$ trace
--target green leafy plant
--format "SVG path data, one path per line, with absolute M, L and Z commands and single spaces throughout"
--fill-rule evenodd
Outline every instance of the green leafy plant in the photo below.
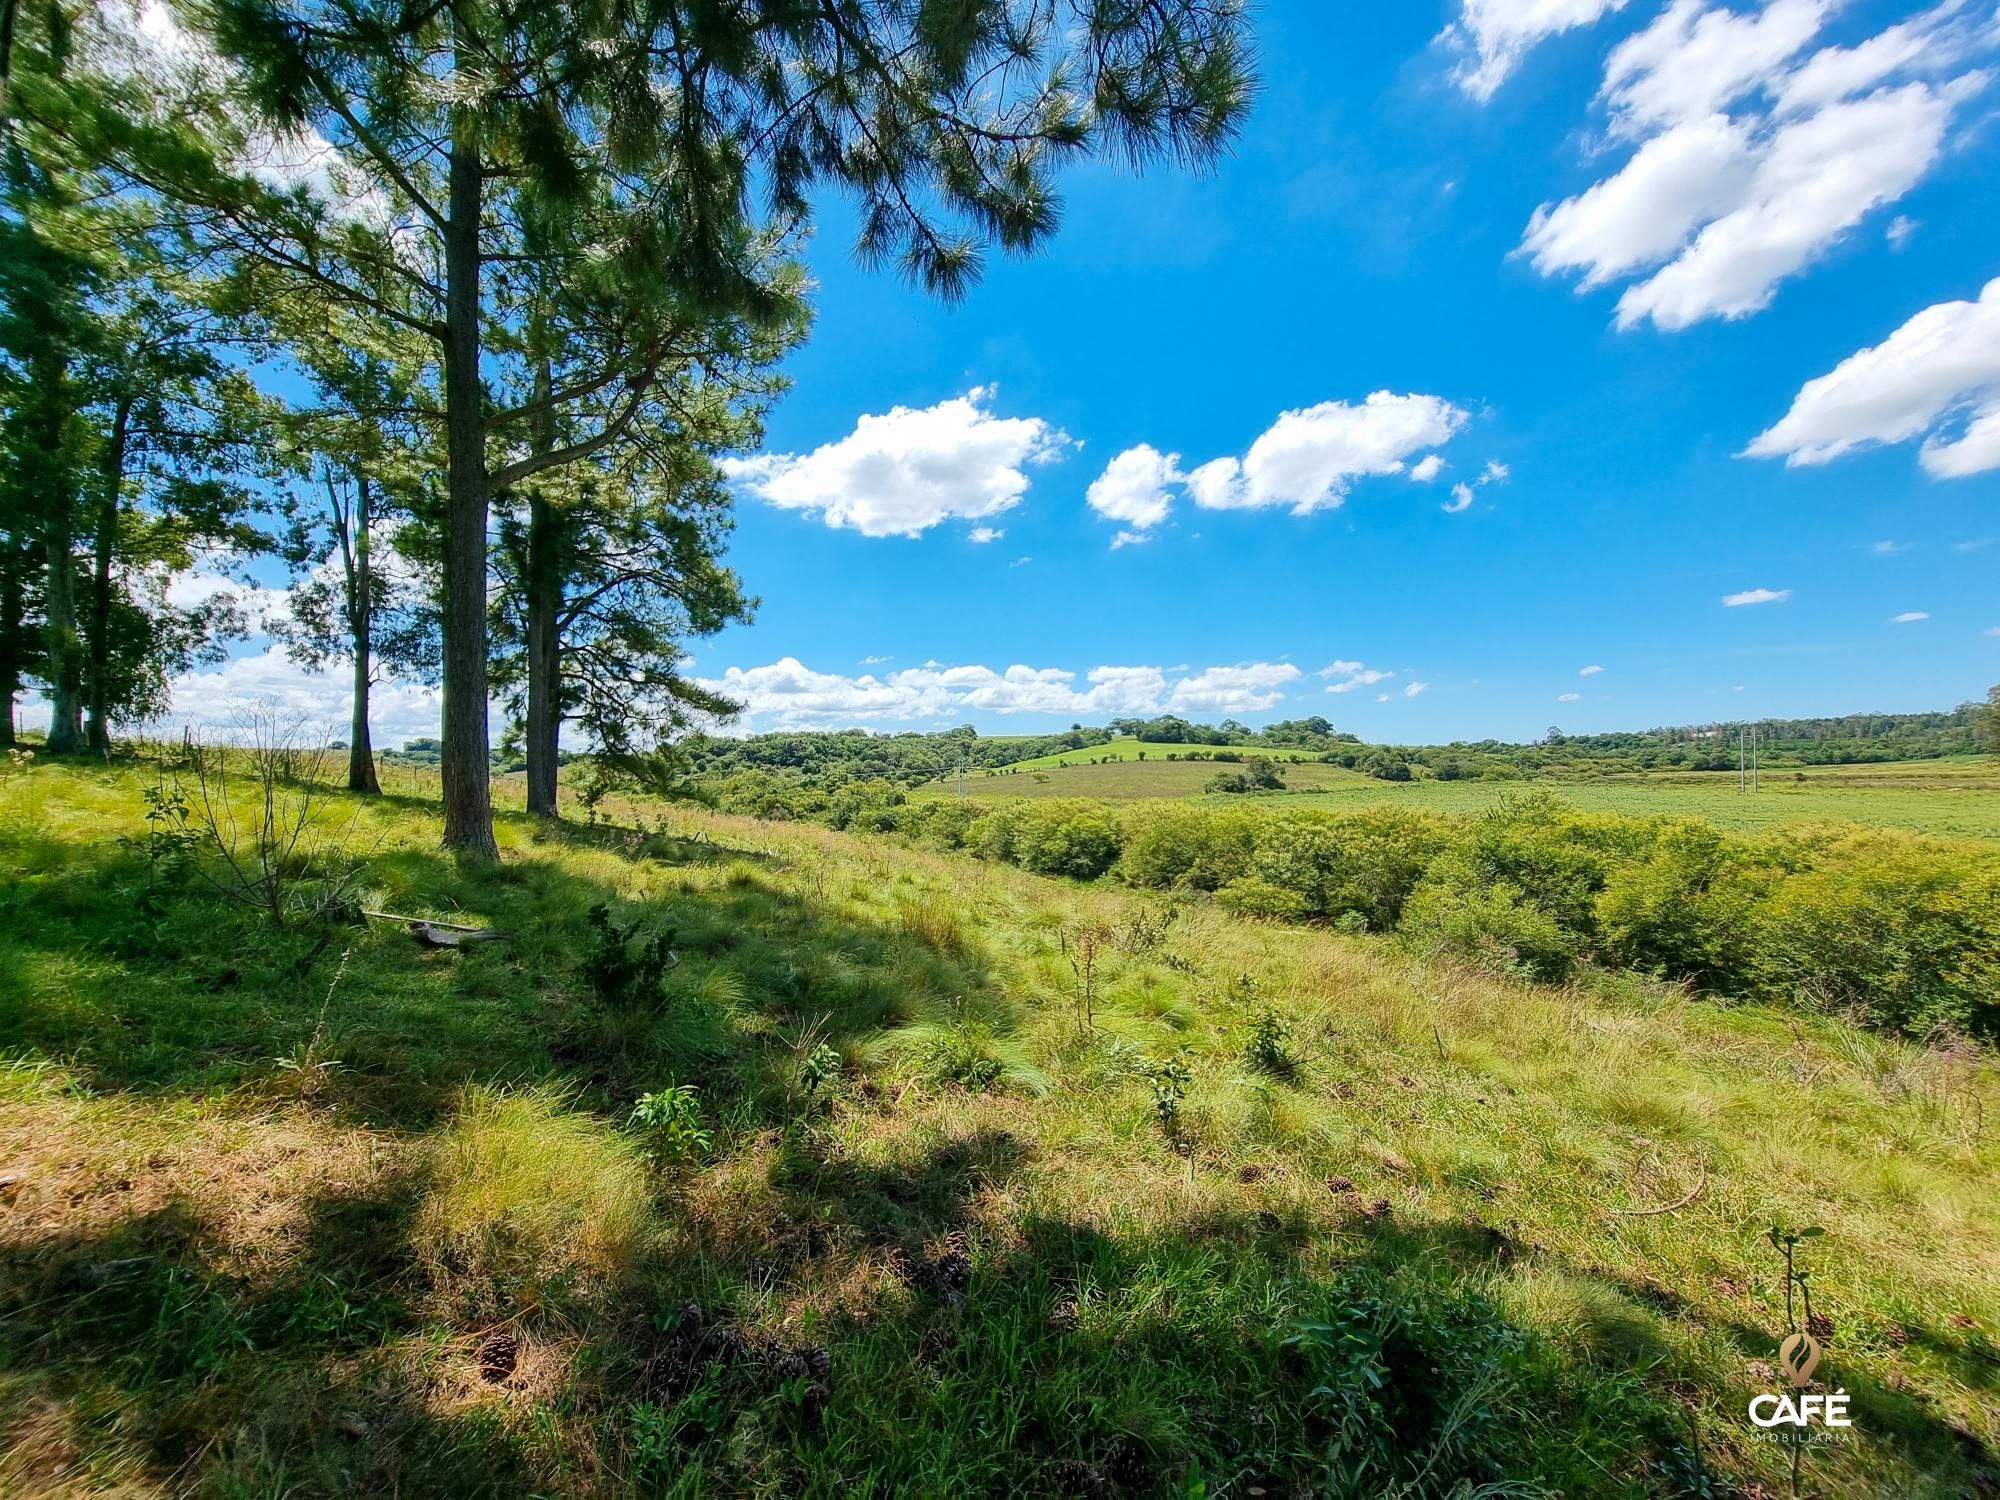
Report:
M 840 1077 L 842 1072 L 842 1060 L 838 1051 L 825 1042 L 820 1042 L 805 1053 L 799 1062 L 795 1079 L 809 1100 L 816 1097 L 821 1090 Z
M 712 1132 L 703 1125 L 698 1092 L 690 1086 L 671 1085 L 664 1089 L 640 1095 L 627 1123 L 647 1139 L 656 1156 L 673 1161 L 689 1160 L 707 1153 L 713 1145 Z
M 121 836 L 120 843 L 143 854 L 154 879 L 172 881 L 189 872 L 203 838 L 191 824 L 192 810 L 179 780 L 164 778 L 141 790 L 145 806 L 146 833 L 138 837 Z
M 1274 1012 L 1265 1011 L 1253 1019 L 1248 1027 L 1244 1047 L 1244 1058 L 1251 1067 L 1272 1077 L 1289 1079 L 1298 1073 L 1299 1061 L 1289 1046 L 1289 1029 Z
M 680 961 L 673 947 L 675 934 L 671 928 L 649 934 L 634 952 L 633 943 L 641 924 L 637 921 L 622 925 L 613 920 L 607 904 L 594 905 L 587 916 L 595 942 L 582 967 L 584 976 L 601 999 L 613 1006 L 631 1009 L 658 1000 L 666 973 Z
M 1156 1119 L 1169 1142 L 1177 1147 L 1182 1143 L 1182 1106 L 1185 1094 L 1192 1081 L 1191 1072 L 1183 1059 L 1176 1057 L 1146 1063 L 1144 1071 L 1153 1094 Z

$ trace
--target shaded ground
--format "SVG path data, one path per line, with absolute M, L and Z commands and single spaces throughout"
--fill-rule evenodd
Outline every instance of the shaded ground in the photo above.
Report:
M 2000 1272 L 1990 1069 L 1813 1021 L 1710 1009 L 1638 984 L 1558 992 L 1411 966 L 1383 943 L 1231 922 L 1206 909 L 1083 889 L 825 833 L 624 806 L 617 826 L 544 833 L 509 822 L 501 868 L 466 872 L 434 854 L 435 814 L 413 794 L 367 809 L 345 844 L 368 906 L 511 929 L 512 943 L 428 952 L 393 925 L 282 932 L 117 840 L 143 832 L 139 771 L 41 768 L 0 795 L 0 1492 L 253 1494 L 1387 1493 L 1436 1494 L 1498 1481 L 1574 1494 L 1694 1495 L 1777 1481 L 1783 1466 L 1740 1419 L 1782 1328 L 1765 1225 L 1816 1222 L 1815 1300 L 1831 1320 L 1827 1371 L 1855 1396 L 1856 1439 L 1809 1461 L 1820 1494 L 1967 1495 L 1993 1483 Z M 680 1152 L 623 1124 L 639 1095 L 690 1083 L 709 1143 Z M 1259 1068 L 1246 1043 L 1259 1019 L 1277 1020 L 1285 1066 Z M 623 982 L 656 936 L 673 961 L 637 989 Z M 1077 944 L 1104 942 L 1083 1025 Z M 589 917 L 601 904 L 626 936 L 612 965 Z M 1156 1082 L 1174 1059 L 1187 1071 L 1171 1113 Z M 478 1099 L 514 1101 L 479 1131 Z

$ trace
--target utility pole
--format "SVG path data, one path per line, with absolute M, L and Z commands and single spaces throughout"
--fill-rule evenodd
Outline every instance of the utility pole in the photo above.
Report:
M 1744 793 L 1747 789 L 1745 750 L 1745 736 L 1743 726 L 1739 725 L 1738 739 L 1739 757 L 1739 794 Z
M 1751 732 L 1751 790 L 1753 794 L 1759 790 L 1758 773 L 1759 726 L 1753 724 Z

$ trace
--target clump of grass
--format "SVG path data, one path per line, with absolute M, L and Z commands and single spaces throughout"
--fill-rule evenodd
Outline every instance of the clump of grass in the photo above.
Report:
M 898 903 L 897 922 L 902 930 L 938 953 L 954 958 L 964 958 L 971 950 L 971 943 L 958 910 L 939 892 L 927 892 L 917 896 L 904 898 Z
M 961 997 L 954 997 L 941 1016 L 920 1020 L 884 1033 L 870 1049 L 877 1056 L 913 1062 L 932 1081 L 959 1086 L 971 1091 L 1008 1090 L 1034 1096 L 1045 1095 L 1054 1085 L 1046 1072 L 1036 1065 L 1027 1046 L 998 1019 L 978 1011 Z
M 641 1146 L 594 1117 L 568 1110 L 562 1097 L 544 1089 L 503 1093 L 482 1086 L 465 1092 L 456 1118 L 439 1137 L 429 1159 L 431 1182 L 418 1217 L 415 1238 L 420 1257 L 438 1287 L 488 1313 L 546 1299 L 568 1288 L 584 1293 L 615 1281 L 627 1267 L 652 1218 L 649 1187 Z

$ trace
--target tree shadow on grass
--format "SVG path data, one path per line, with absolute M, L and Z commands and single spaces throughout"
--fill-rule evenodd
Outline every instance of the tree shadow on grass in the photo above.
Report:
M 309 929 L 279 929 L 201 888 L 167 888 L 135 852 L 72 846 L 65 858 L 0 902 L 0 1022 L 13 1047 L 57 1059 L 91 1090 L 203 1095 L 242 1090 L 291 1095 L 308 1079 L 316 1098 L 354 1119 L 419 1129 L 438 1119 L 466 1084 L 541 1084 L 570 1094 L 581 1106 L 623 1114 L 637 1094 L 675 1082 L 697 1084 L 714 1110 L 737 1129 L 770 1122 L 783 1104 L 792 1046 L 808 1031 L 838 1047 L 922 1015 L 952 996 L 977 996 L 990 1011 L 1009 1007 L 976 955 L 937 950 L 918 931 L 855 916 L 776 887 L 732 850 L 726 878 L 687 882 L 642 849 L 637 900 L 549 855 L 529 853 L 497 866 L 468 868 L 434 851 L 394 849 L 368 860 L 361 894 L 369 907 L 507 930 L 512 939 L 453 950 L 426 949 L 391 921 L 335 928 L 328 943 Z M 636 952 L 657 933 L 674 954 L 661 982 L 639 992 L 604 993 L 591 972 L 601 942 L 589 915 L 603 905 Z M 613 829 L 582 836 L 617 841 Z
M 270 1282 L 258 1282 L 224 1263 L 217 1232 L 184 1200 L 92 1230 L 10 1240 L 0 1250 L 0 1388 L 18 1419 L 0 1423 L 0 1479 L 62 1491 L 95 1461 L 123 1485 L 136 1475 L 165 1493 L 411 1494 L 498 1497 L 536 1492 L 523 1440 L 491 1407 L 444 1402 L 424 1376 L 419 1322 L 401 1297 L 413 1289 L 405 1230 L 414 1195 L 397 1181 L 370 1193 L 321 1197 L 307 1204 L 303 1248 Z M 57 1427 L 56 1440 L 37 1442 L 31 1424 Z

